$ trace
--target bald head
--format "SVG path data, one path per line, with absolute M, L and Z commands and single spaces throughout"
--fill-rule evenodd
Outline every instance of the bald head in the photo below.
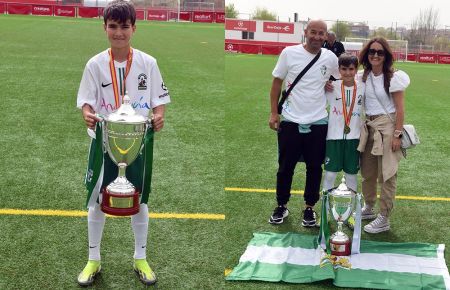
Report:
M 327 36 L 327 24 L 322 20 L 313 20 L 309 21 L 306 28 L 304 32 L 305 33 L 306 41 L 305 49 L 311 53 L 312 53 L 316 54 L 321 48 Z
M 327 25 L 324 21 L 319 19 L 320 20 L 310 20 L 307 25 L 306 30 L 307 30 L 313 27 L 316 28 L 320 28 L 325 30 L 326 32 L 327 30 Z

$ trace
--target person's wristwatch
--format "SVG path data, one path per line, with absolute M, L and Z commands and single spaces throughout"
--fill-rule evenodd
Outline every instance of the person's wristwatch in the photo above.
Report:
M 403 135 L 403 132 L 400 130 L 395 130 L 394 132 L 394 136 L 395 138 L 399 138 L 401 139 Z

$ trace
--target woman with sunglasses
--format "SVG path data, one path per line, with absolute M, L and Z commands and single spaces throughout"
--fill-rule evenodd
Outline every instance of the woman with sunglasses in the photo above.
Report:
M 398 165 L 403 156 L 400 148 L 404 116 L 404 98 L 405 90 L 411 81 L 405 72 L 393 69 L 394 56 L 385 38 L 377 37 L 369 41 L 360 52 L 359 60 L 364 70 L 362 78 L 366 85 L 364 110 L 365 108 L 366 120 L 362 129 L 358 149 L 361 153 L 361 174 L 363 178 L 362 187 L 365 203 L 362 212 L 362 219 L 375 219 L 363 228 L 367 233 L 378 233 L 390 230 L 389 220 L 395 199 Z M 379 202 L 380 211 L 378 215 L 373 211 L 376 202 L 377 182 L 381 185 L 380 204 Z

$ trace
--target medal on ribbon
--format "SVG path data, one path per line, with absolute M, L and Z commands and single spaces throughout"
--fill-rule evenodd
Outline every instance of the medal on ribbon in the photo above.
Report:
M 120 107 L 120 104 L 124 103 L 123 102 L 123 98 L 125 94 L 126 90 L 125 87 L 126 79 L 130 70 L 132 62 L 133 55 L 133 51 L 131 47 L 130 46 L 129 52 L 127 58 L 127 62 L 126 69 L 125 73 L 123 77 L 123 84 L 121 88 L 119 93 L 119 87 L 117 79 L 116 71 L 114 63 L 114 57 L 111 49 L 109 49 L 110 62 L 109 63 L 111 77 L 114 94 L 115 100 L 115 107 L 116 109 Z M 122 96 L 122 101 L 120 101 L 119 96 Z
M 346 135 L 350 133 L 351 129 L 350 128 L 350 123 L 354 106 L 356 98 L 356 94 L 357 88 L 356 81 L 355 83 L 354 81 L 352 98 L 349 111 L 347 111 L 347 102 L 350 97 L 350 93 L 347 99 L 345 90 L 344 86 L 344 84 L 342 81 L 341 86 L 342 106 L 343 115 L 344 121 L 344 129 L 343 133 Z

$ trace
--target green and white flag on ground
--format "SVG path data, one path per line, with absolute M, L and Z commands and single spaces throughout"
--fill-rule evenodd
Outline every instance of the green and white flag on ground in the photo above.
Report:
M 240 259 L 238 264 L 226 278 L 228 280 L 255 280 L 277 282 L 282 281 L 290 283 L 309 283 L 323 280 L 332 279 L 335 286 L 343 287 L 351 287 L 385 289 L 445 289 L 450 290 L 450 278 L 444 257 L 444 244 L 439 245 L 420 243 L 389 243 L 385 242 L 361 241 L 360 254 L 355 254 L 348 257 L 336 257 L 328 255 L 317 242 L 317 237 L 294 233 L 281 234 L 264 232 L 266 233 L 255 233 L 246 250 Z

